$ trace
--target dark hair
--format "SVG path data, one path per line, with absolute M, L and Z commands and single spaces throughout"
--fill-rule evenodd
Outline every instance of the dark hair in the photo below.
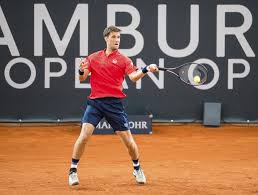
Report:
M 105 37 L 110 36 L 108 35 L 112 32 L 121 32 L 121 29 L 120 29 L 115 26 L 109 26 L 105 28 L 103 32 L 103 37 Z

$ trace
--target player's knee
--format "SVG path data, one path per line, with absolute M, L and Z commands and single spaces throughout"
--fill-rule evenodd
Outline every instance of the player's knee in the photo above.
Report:
M 92 134 L 92 133 L 86 130 L 87 131 L 83 131 L 83 129 L 79 137 L 82 143 L 83 142 L 87 142 L 90 137 Z
M 136 142 L 135 144 L 134 140 L 129 140 L 128 142 L 128 146 L 131 150 L 135 150 L 137 147 Z
M 79 137 L 79 138 L 82 143 L 86 143 L 89 137 L 86 135 L 81 134 Z

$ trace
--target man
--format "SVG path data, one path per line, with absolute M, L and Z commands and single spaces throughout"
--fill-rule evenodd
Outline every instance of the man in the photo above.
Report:
M 141 70 L 137 70 L 130 59 L 122 54 L 118 51 L 120 43 L 120 29 L 114 26 L 110 26 L 104 29 L 103 35 L 106 43 L 106 49 L 93 53 L 81 62 L 79 68 L 79 77 L 80 81 L 84 81 L 91 72 L 90 82 L 91 86 L 91 93 L 87 101 L 87 107 L 83 116 L 81 132 L 74 145 L 72 160 L 69 177 L 69 185 L 79 185 L 79 180 L 77 174 L 77 169 L 78 163 L 84 151 L 85 146 L 93 132 L 95 128 L 103 117 L 109 122 L 116 134 L 120 136 L 127 149 L 132 160 L 134 169 L 133 174 L 136 178 L 136 182 L 140 184 L 146 184 L 146 179 L 144 173 L 140 165 L 138 148 L 133 138 L 128 126 L 128 120 L 121 101 L 126 95 L 121 91 L 123 90 L 122 85 L 125 75 L 128 75 L 130 79 L 134 82 L 145 76 L 148 71 L 153 72 L 158 71 L 157 65 L 153 64 L 147 66 Z

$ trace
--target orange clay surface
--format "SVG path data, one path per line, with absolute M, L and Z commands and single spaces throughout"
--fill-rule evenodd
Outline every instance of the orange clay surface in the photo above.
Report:
M 79 133 L 80 126 L 76 125 L 52 126 L 0 126 L 0 194 L 95 194 L 159 194 L 223 194 L 227 195 L 234 194 L 258 194 L 258 126 L 234 126 L 224 125 L 218 128 L 210 128 L 204 127 L 200 124 L 188 125 L 165 126 L 153 125 L 153 135 L 133 135 L 140 149 L 140 161 L 147 178 L 147 185 L 137 185 L 132 174 L 132 164 L 125 148 L 117 135 L 93 135 L 79 163 L 78 174 L 79 172 L 80 185 L 73 187 L 68 187 L 68 173 L 73 145 Z

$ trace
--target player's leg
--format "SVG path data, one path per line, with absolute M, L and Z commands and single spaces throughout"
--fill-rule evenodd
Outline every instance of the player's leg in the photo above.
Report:
M 95 128 L 92 124 L 88 123 L 83 123 L 80 134 L 76 141 L 74 145 L 72 157 L 74 159 L 80 159 L 85 149 L 85 146 L 89 140 Z
M 129 155 L 130 155 L 132 160 L 136 160 L 139 159 L 139 154 L 138 147 L 136 143 L 133 138 L 132 134 L 131 134 L 130 130 L 122 131 L 117 131 L 119 130 L 115 131 L 118 136 L 119 134 L 119 136 L 126 147 L 128 151 Z
M 81 132 L 74 145 L 72 157 L 72 160 L 69 175 L 69 185 L 77 185 L 79 184 L 79 180 L 77 174 L 77 167 L 80 159 L 83 153 L 84 153 L 85 147 L 89 140 L 95 128 L 99 122 L 103 117 L 102 113 L 95 107 L 91 105 L 89 105 L 90 100 L 88 100 L 88 104 L 83 117 L 82 120 L 82 125 Z
M 116 130 L 118 131 L 115 131 L 117 135 L 119 135 L 122 141 L 126 147 L 128 151 L 129 155 L 130 155 L 133 162 L 134 172 L 133 170 L 133 175 L 135 176 L 137 183 L 141 184 L 145 184 L 146 182 L 146 178 L 142 169 L 141 168 L 139 160 L 139 154 L 138 147 L 130 131 L 131 130 L 120 131 Z
M 73 149 L 72 160 L 70 169 L 69 174 L 69 185 L 78 185 L 79 183 L 79 181 L 77 173 L 77 169 L 79 160 L 81 157 L 85 149 L 85 146 L 89 140 L 93 132 L 95 127 L 92 124 L 88 123 L 83 123 L 81 130 L 81 132 L 74 145 Z
M 140 166 L 139 159 L 139 154 L 137 145 L 134 140 L 130 130 L 128 130 L 129 126 L 127 115 L 124 111 L 123 105 L 120 99 L 114 98 L 108 98 L 102 105 L 104 112 L 104 116 L 109 123 L 117 134 L 118 134 L 126 147 L 131 158 L 133 162 L 134 170 L 134 174 L 138 183 L 144 184 L 146 181 L 146 179 L 142 170 Z

